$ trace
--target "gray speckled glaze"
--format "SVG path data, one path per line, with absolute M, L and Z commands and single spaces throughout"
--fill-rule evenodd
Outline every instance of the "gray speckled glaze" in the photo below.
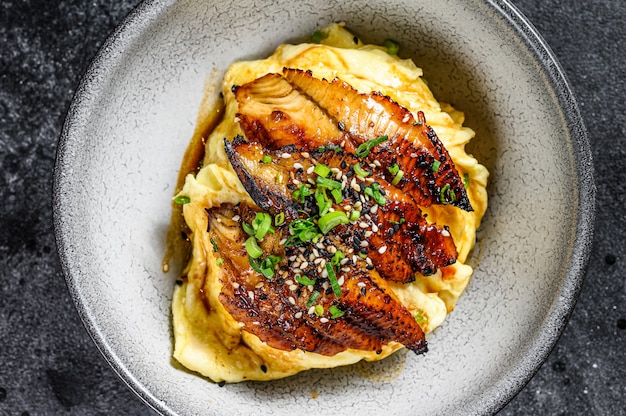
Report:
M 200 415 L 301 414 L 304 408 L 311 414 L 464 415 L 494 413 L 524 386 L 554 345 L 575 302 L 584 275 L 591 239 L 595 196 L 589 148 L 578 108 L 557 62 L 527 21 L 506 1 L 436 0 L 275 1 L 270 5 L 252 1 L 216 2 L 184 0 L 144 2 L 126 19 L 101 50 L 77 91 L 62 133 L 55 174 L 54 213 L 59 252 L 70 291 L 90 335 L 122 379 L 153 408 L 165 415 Z M 490 206 L 479 235 L 477 270 L 467 291 L 446 323 L 429 337 L 430 352 L 424 356 L 408 355 L 402 373 L 391 381 L 377 381 L 352 368 L 313 371 L 275 382 L 219 386 L 176 367 L 171 360 L 170 300 L 175 278 L 160 271 L 171 197 L 179 163 L 194 126 L 196 113 L 207 80 L 215 82 L 232 61 L 263 57 L 281 43 L 303 40 L 316 28 L 341 19 L 366 41 L 379 42 L 389 37 L 401 41 L 403 56 L 413 58 L 422 69 L 437 97 L 466 111 L 466 124 L 478 133 L 469 149 L 490 169 Z

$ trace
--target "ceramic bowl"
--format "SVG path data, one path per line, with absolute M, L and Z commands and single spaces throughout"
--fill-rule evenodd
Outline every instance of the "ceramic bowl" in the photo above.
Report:
M 202 415 L 301 414 L 330 415 L 345 414 L 428 415 L 487 414 L 497 412 L 526 384 L 554 346 L 573 307 L 583 279 L 590 248 L 593 221 L 594 195 L 590 151 L 578 107 L 562 72 L 546 44 L 519 11 L 503 0 L 330 0 L 324 2 L 295 0 L 255 1 L 155 0 L 141 3 L 106 42 L 85 75 L 69 111 L 59 144 L 54 187 L 54 214 L 59 253 L 71 295 L 90 335 L 118 375 L 150 406 L 165 415 Z M 222 387 L 176 366 L 172 358 L 171 298 L 176 276 L 160 271 L 177 170 L 196 121 L 197 110 L 207 83 L 217 84 L 228 65 L 237 60 L 266 57 L 279 43 L 305 41 L 315 29 L 340 20 L 367 42 L 379 43 L 389 37 L 401 42 L 402 53 L 422 67 L 436 96 L 466 112 L 466 124 L 477 132 L 469 150 L 491 171 L 488 193 L 490 205 L 479 234 L 477 270 L 465 294 L 442 327 L 429 336 L 430 352 L 423 356 L 400 353 L 381 363 L 307 372 L 276 382 L 235 384 Z

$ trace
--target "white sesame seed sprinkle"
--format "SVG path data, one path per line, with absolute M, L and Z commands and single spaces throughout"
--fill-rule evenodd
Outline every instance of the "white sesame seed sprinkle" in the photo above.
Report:
M 312 174 L 314 171 L 314 166 L 310 166 L 307 170 L 307 172 L 306 170 L 307 174 Z
M 367 240 L 363 240 L 362 242 L 361 240 L 360 247 L 367 247 L 369 246 L 369 242 Z
M 297 290 L 298 288 L 298 286 L 294 284 L 293 284 L 289 286 L 289 290 L 293 292 Z
M 292 303 L 290 304 L 295 305 L 295 303 L 296 303 L 294 298 L 290 296 L 288 299 L 289 303 Z
M 370 208 L 370 213 L 374 214 L 377 213 L 378 209 L 378 205 L 376 204 L 374 205 Z
M 365 222 L 362 221 L 358 223 L 359 227 L 364 229 L 369 228 L 369 225 Z
M 441 235 L 445 237 L 449 237 L 450 235 L 449 231 L 445 229 L 443 229 L 441 233 Z
M 315 310 L 315 306 L 311 306 L 308 311 L 309 316 L 310 315 L 314 314 Z
M 291 154 L 286 152 L 284 153 L 283 154 L 282 152 L 281 157 L 285 159 L 291 158 Z
M 279 243 L 280 245 L 284 245 L 286 243 L 287 239 L 286 238 L 282 238 L 284 239 L 281 239 Z
M 303 269 L 307 268 L 309 264 L 308 263 L 307 261 L 303 261 L 305 262 L 301 263 L 300 268 Z
M 296 169 L 302 169 L 303 167 L 303 165 L 301 163 L 297 162 L 293 164 L 293 168 Z
M 383 246 L 379 248 L 378 251 L 381 254 L 385 253 L 387 249 L 387 246 Z
M 377 224 L 373 223 L 371 229 L 372 227 L 372 231 L 375 233 L 379 231 L 379 228 Z
M 302 317 L 303 313 L 300 311 L 301 312 L 297 312 L 294 316 L 296 319 L 300 319 Z
M 364 236 L 367 238 L 372 237 L 370 236 L 374 233 L 370 230 L 366 230 L 368 231 L 365 231 Z
M 252 302 L 253 300 L 254 302 L 254 292 L 252 291 L 248 291 L 248 296 Z
M 236 215 L 232 217 L 232 220 L 236 222 L 238 222 L 239 221 L 241 217 L 238 215 Z
M 255 285 L 255 289 L 256 288 L 258 289 L 263 287 L 264 285 L 264 284 L 262 281 L 258 283 Z
M 321 319 L 320 317 L 320 321 L 321 323 L 325 323 L 329 322 L 328 318 L 324 317 L 322 317 Z
M 232 287 L 235 289 L 239 289 L 240 286 L 239 283 L 235 282 L 232 282 Z
M 411 159 L 412 158 L 416 158 L 418 157 L 417 153 L 414 153 L 414 152 L 410 154 Z
M 299 185 L 302 183 L 297 179 L 293 179 L 292 182 L 295 185 Z
M 294 262 L 297 258 L 297 256 L 295 255 L 291 256 L 287 259 L 291 262 Z
M 381 162 L 378 160 L 374 160 L 374 162 L 373 162 L 375 166 L 380 167 L 381 167 Z
M 359 287 L 366 287 L 366 283 L 364 282 L 358 282 L 357 285 Z

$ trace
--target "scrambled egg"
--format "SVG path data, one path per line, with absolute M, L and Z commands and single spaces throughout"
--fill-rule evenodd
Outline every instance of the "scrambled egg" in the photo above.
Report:
M 474 135 L 473 130 L 462 126 L 464 114 L 437 101 L 421 77 L 423 71 L 412 62 L 387 53 L 384 47 L 364 45 L 341 25 L 335 24 L 324 29 L 321 44 L 281 45 L 268 59 L 234 63 L 225 75 L 221 88 L 225 104 L 223 120 L 206 138 L 205 155 L 201 170 L 196 174 L 188 174 L 180 194 L 191 198 L 183 207 L 184 219 L 191 232 L 192 256 L 183 273 L 187 278 L 175 289 L 173 301 L 173 323 L 175 339 L 174 358 L 185 367 L 215 381 L 236 382 L 247 380 L 268 380 L 282 378 L 310 368 L 326 368 L 350 364 L 363 360 L 380 360 L 402 347 L 398 343 L 387 344 L 382 353 L 348 350 L 331 357 L 296 350 L 289 352 L 271 348 L 255 336 L 242 330 L 241 325 L 232 318 L 218 300 L 221 285 L 216 264 L 219 253 L 214 253 L 206 232 L 206 208 L 226 203 L 252 202 L 230 165 L 224 150 L 223 140 L 243 133 L 234 118 L 239 108 L 231 90 L 232 85 L 242 85 L 268 73 L 280 73 L 283 67 L 310 70 L 316 78 L 332 79 L 338 77 L 363 93 L 379 91 L 414 112 L 423 111 L 427 122 L 435 131 L 446 147 L 460 174 L 469 178 L 468 194 L 474 211 L 468 212 L 444 205 L 425 208 L 429 221 L 449 226 L 458 251 L 458 261 L 428 277 L 420 277 L 411 284 L 392 283 L 392 287 L 400 300 L 414 315 L 426 334 L 440 325 L 452 310 L 470 280 L 473 270 L 465 263 L 476 239 L 476 232 L 487 206 L 486 184 L 489 172 L 463 149 Z

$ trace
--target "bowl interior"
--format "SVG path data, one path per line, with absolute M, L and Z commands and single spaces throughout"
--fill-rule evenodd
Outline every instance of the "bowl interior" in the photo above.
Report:
M 508 3 L 471 0 L 365 0 L 327 2 L 280 0 L 267 4 L 242 0 L 227 2 L 184 1 L 145 2 L 134 11 L 103 48 L 85 78 L 71 107 L 60 143 L 55 178 L 55 219 L 60 255 L 72 296 L 91 335 L 109 362 L 138 395 L 163 414 L 293 414 L 304 408 L 313 414 L 341 413 L 346 408 L 368 415 L 374 407 L 390 414 L 453 414 L 487 413 L 496 411 L 523 386 L 556 341 L 577 294 L 588 252 L 593 202 L 588 150 L 576 107 L 556 64 L 521 16 Z M 476 248 L 476 272 L 467 291 L 442 327 L 429 336 L 430 352 L 424 356 L 401 353 L 381 363 L 308 372 L 277 382 L 240 384 L 221 387 L 178 368 L 172 359 L 170 300 L 176 275 L 160 272 L 173 190 L 181 157 L 194 129 L 197 110 L 207 84 L 216 85 L 230 62 L 267 56 L 279 43 L 304 41 L 316 28 L 342 20 L 367 43 L 392 38 L 402 43 L 401 56 L 414 58 L 438 98 L 452 103 L 466 114 L 466 125 L 478 132 L 470 149 L 490 171 L 489 205 Z

